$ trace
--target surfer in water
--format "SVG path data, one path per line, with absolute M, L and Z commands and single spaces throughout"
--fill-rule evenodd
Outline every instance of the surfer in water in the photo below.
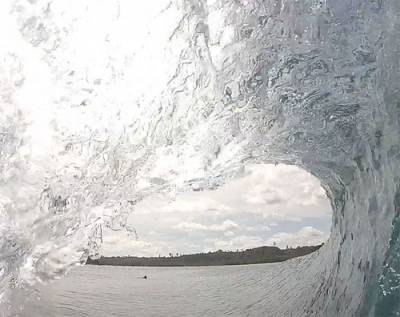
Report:
M 143 279 L 147 279 L 147 275 L 145 275 L 144 274 Z

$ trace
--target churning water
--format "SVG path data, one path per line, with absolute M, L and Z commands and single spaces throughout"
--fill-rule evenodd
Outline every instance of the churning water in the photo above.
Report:
M 330 238 L 317 255 L 297 262 L 295 269 L 283 263 L 278 273 L 286 279 L 275 279 L 271 288 L 275 301 L 274 316 L 397 316 L 400 312 L 400 129 L 400 0 L 255 0 L 97 1 L 3 0 L 0 4 L 0 203 L 0 289 L 1 313 L 5 316 L 22 303 L 15 294 L 41 281 L 50 281 L 98 251 L 103 226 L 116 230 L 125 228 L 127 216 L 139 201 L 156 192 L 173 195 L 181 191 L 214 189 L 240 174 L 244 163 L 282 163 L 298 165 L 319 178 L 332 202 L 333 224 Z M 243 283 L 241 293 L 251 292 L 251 287 Z

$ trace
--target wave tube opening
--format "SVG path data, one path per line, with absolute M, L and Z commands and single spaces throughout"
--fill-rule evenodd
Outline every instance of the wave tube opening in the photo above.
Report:
M 10 291 L 61 276 L 74 265 L 85 262 L 88 255 L 97 253 L 101 238 L 99 227 L 118 224 L 122 228 L 133 206 L 150 195 L 159 192 L 171 194 L 192 190 L 216 188 L 237 176 L 243 164 L 280 163 L 296 165 L 316 176 L 328 193 L 333 209 L 333 225 L 330 239 L 317 254 L 304 258 L 276 290 L 277 305 L 266 307 L 264 313 L 274 316 L 394 316 L 399 313 L 400 227 L 399 65 L 400 57 L 399 37 L 400 5 L 397 0 L 289 1 L 280 0 L 250 1 L 160 1 L 155 4 L 134 4 L 130 1 L 104 2 L 88 0 L 73 4 L 44 0 L 30 1 L 12 0 L 1 2 L 1 21 L 0 102 L 0 290 L 1 312 L 5 317 L 14 303 L 10 302 Z
M 136 205 L 133 212 L 128 216 L 125 229 L 117 232 L 111 229 L 103 228 L 103 242 L 99 254 L 108 257 L 122 256 L 151 257 L 200 253 L 218 251 L 233 251 L 265 246 L 276 246 L 282 249 L 303 246 L 316 246 L 326 242 L 330 234 L 332 213 L 330 203 L 317 179 L 305 171 L 294 166 L 266 164 L 244 165 L 240 175 L 214 190 L 194 190 L 182 193 L 172 198 L 159 194 L 151 195 Z

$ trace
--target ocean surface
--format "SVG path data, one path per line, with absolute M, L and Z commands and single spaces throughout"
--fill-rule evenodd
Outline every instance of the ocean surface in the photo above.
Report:
M 272 279 L 277 268 L 281 264 L 262 264 L 256 265 L 205 267 L 170 267 L 166 268 L 150 267 L 131 267 L 89 266 L 79 267 L 71 271 L 66 278 L 56 281 L 52 284 L 40 287 L 38 293 L 29 299 L 24 311 L 18 316 L 29 317 L 49 317 L 86 316 L 90 317 L 129 316 L 160 316 L 263 316 L 268 315 L 269 301 L 268 279 Z M 148 279 L 142 279 L 144 275 L 148 275 Z M 35 297 L 40 296 L 40 300 Z

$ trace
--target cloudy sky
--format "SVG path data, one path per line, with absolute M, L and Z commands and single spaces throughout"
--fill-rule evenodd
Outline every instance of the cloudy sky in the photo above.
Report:
M 284 165 L 251 165 L 246 167 L 245 175 L 213 191 L 193 192 L 182 194 L 172 201 L 160 195 L 152 197 L 142 202 L 129 217 L 128 224 L 137 230 L 137 237 L 128 235 L 125 231 L 105 231 L 102 255 L 126 255 L 153 256 L 173 254 L 184 254 L 219 250 L 234 250 L 275 244 L 280 247 L 304 245 L 313 245 L 323 242 L 329 237 L 331 222 L 331 207 L 325 193 L 317 179 L 298 167 Z

